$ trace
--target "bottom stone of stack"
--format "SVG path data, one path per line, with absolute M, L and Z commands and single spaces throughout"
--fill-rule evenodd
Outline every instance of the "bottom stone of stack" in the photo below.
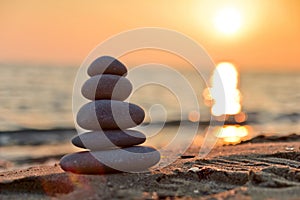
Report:
M 82 174 L 106 174 L 122 172 L 140 172 L 144 171 L 158 163 L 160 159 L 160 153 L 155 149 L 151 147 L 141 146 L 133 146 L 131 147 L 111 150 L 99 151 L 86 151 L 69 154 L 63 157 L 60 161 L 60 165 L 63 170 L 75 173 Z

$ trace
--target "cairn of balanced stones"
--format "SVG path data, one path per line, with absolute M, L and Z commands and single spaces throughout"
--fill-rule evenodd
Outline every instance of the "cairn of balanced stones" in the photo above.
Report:
M 63 170 L 75 173 L 84 174 L 104 174 L 120 172 L 135 172 L 144 171 L 158 163 L 160 159 L 160 155 L 158 151 L 152 147 L 140 146 L 136 146 L 146 141 L 146 136 L 142 133 L 138 131 L 128 129 L 135 127 L 144 121 L 145 114 L 142 108 L 132 103 L 124 102 L 124 100 L 128 98 L 132 91 L 132 85 L 126 77 L 127 70 L 124 64 L 112 57 L 108 56 L 103 56 L 96 59 L 88 68 L 87 72 L 90 77 L 83 85 L 81 89 L 82 96 L 92 101 L 81 107 L 77 115 L 77 124 L 88 131 L 73 138 L 72 143 L 76 146 L 87 150 L 67 155 L 61 159 L 60 164 Z

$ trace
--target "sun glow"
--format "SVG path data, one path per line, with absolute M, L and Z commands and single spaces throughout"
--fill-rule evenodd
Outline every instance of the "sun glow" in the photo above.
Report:
M 248 126 L 230 125 L 226 126 L 221 127 L 223 128 L 219 128 L 219 127 L 215 129 L 215 135 L 219 138 L 223 139 L 223 142 L 226 143 L 230 143 L 234 144 L 239 143 L 243 139 L 249 135 L 250 127 Z
M 224 34 L 230 35 L 235 33 L 240 29 L 242 21 L 241 13 L 235 8 L 231 7 L 227 7 L 220 9 L 216 14 L 214 21 L 215 28 L 219 31 Z
M 228 62 L 220 62 L 216 67 L 211 78 L 211 88 L 206 88 L 203 92 L 204 99 L 206 104 L 211 107 L 211 112 L 214 116 L 235 115 L 239 114 L 241 111 L 241 96 L 240 92 L 238 88 L 238 82 L 239 76 L 238 72 L 233 64 Z M 245 118 L 241 114 L 240 119 Z M 223 94 L 222 90 L 224 92 L 224 96 Z

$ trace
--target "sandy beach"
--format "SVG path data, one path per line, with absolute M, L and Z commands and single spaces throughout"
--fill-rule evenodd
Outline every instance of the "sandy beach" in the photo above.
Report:
M 23 169 L 5 171 L 0 173 L 0 189 L 1 199 L 299 199 L 300 193 L 300 135 L 292 135 L 279 137 L 274 136 L 266 137 L 262 135 L 237 145 L 216 146 L 204 160 L 196 156 L 199 149 L 193 147 L 183 155 L 179 157 L 174 163 L 160 170 L 152 170 L 146 173 L 131 174 L 127 173 L 104 175 L 79 175 L 64 172 L 56 162 L 53 166 L 41 165 Z

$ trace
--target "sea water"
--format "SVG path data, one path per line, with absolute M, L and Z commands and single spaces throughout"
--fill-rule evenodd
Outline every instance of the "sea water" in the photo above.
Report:
M 70 128 L 74 127 L 72 109 L 72 96 L 73 86 L 78 68 L 74 67 L 2 65 L 0 67 L 0 132 L 15 130 L 32 129 L 39 129 Z M 241 72 L 239 75 L 239 88 L 242 95 L 242 110 L 248 114 L 248 118 L 260 125 L 261 129 L 257 131 L 280 133 L 278 132 L 300 133 L 300 72 Z M 151 107 L 155 104 L 159 104 L 163 107 L 167 114 L 166 121 L 182 120 L 186 120 L 195 107 L 190 102 L 188 98 L 180 98 L 180 103 L 175 93 L 173 95 L 169 88 L 153 84 L 150 84 L 135 91 L 129 100 L 143 107 L 148 112 Z M 189 69 L 177 69 L 190 83 L 199 104 L 200 121 L 205 121 L 209 120 L 209 113 L 210 109 L 203 103 L 202 92 L 206 87 L 200 75 Z M 149 69 L 139 75 L 140 79 L 161 76 L 171 82 L 175 80 L 159 71 Z M 166 118 L 160 116 L 160 109 L 151 120 L 158 122 Z M 146 122 L 150 120 L 148 113 L 146 117 Z M 181 83 L 175 83 L 180 87 Z

